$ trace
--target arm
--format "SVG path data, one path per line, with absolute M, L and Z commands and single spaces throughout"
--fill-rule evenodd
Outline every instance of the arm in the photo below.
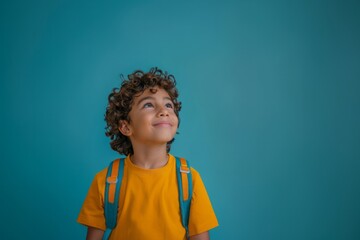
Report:
M 104 232 L 103 230 L 91 227 L 88 227 L 87 233 L 86 240 L 102 240 L 102 239 Z
M 210 240 L 208 232 L 209 231 L 201 233 L 200 234 L 194 235 L 190 237 L 190 240 Z

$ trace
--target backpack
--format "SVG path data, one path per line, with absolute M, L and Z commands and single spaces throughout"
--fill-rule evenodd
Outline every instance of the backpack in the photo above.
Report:
M 124 158 L 120 158 L 122 159 L 117 159 L 111 162 L 108 168 L 107 172 L 105 189 L 104 210 L 105 220 L 106 226 L 106 230 L 103 237 L 103 240 L 107 240 L 111 233 L 112 229 L 114 229 L 117 223 L 118 207 L 119 198 L 120 192 L 120 188 L 122 181 L 124 169 Z M 192 175 L 190 170 L 190 166 L 187 160 L 183 158 L 174 157 L 176 158 L 176 173 L 178 186 L 179 196 L 180 209 L 182 224 L 186 231 L 186 237 L 189 238 L 188 225 L 189 220 L 190 206 L 192 195 Z

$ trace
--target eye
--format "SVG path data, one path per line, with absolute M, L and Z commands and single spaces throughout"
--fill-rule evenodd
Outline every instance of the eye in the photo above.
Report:
M 174 107 L 172 103 L 168 103 L 164 105 L 168 108 L 172 108 L 173 110 Z
M 153 107 L 153 104 L 151 103 L 145 103 L 143 106 L 143 108 L 149 108 Z

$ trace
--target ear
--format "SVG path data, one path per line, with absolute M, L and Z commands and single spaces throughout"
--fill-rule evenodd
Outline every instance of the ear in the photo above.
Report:
M 130 136 L 132 132 L 131 133 L 131 129 L 129 123 L 125 120 L 120 120 L 119 128 L 118 128 L 121 133 L 125 136 Z

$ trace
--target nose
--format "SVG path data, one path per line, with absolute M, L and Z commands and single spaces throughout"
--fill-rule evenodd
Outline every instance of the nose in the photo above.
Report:
M 158 116 L 162 117 L 169 116 L 169 113 L 167 108 L 165 107 L 160 107 L 159 111 L 158 112 Z

